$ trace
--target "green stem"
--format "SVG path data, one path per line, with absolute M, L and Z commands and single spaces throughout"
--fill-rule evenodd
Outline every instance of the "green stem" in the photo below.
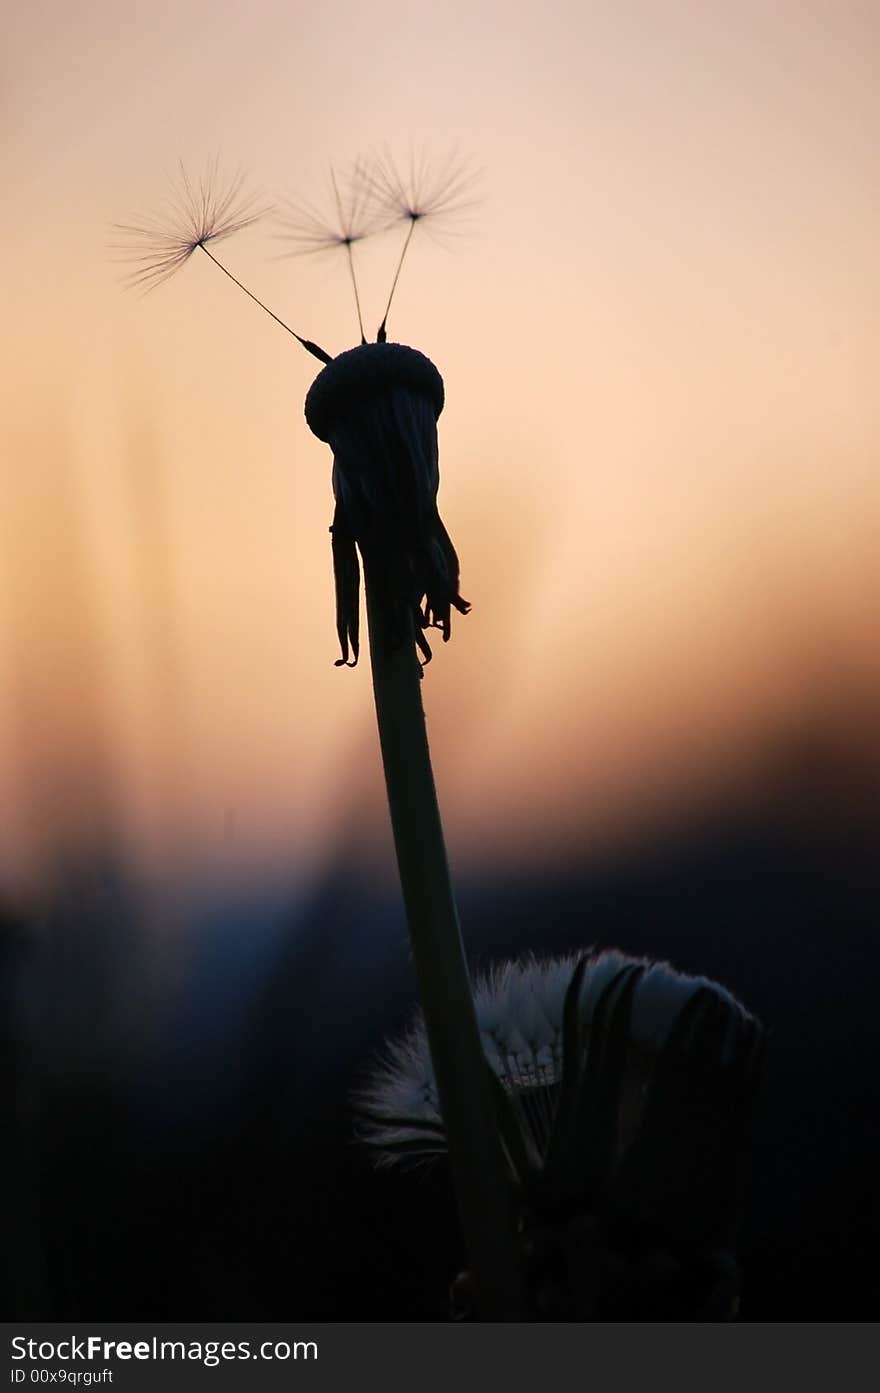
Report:
M 365 562 L 365 583 L 374 693 L 391 819 L 415 965 L 447 1140 L 453 1184 L 475 1286 L 478 1315 L 484 1320 L 513 1321 L 523 1318 L 522 1284 L 514 1231 L 511 1189 L 498 1135 L 451 882 L 428 745 L 421 694 L 420 669 L 412 643 L 390 652 L 386 624 L 369 565 Z

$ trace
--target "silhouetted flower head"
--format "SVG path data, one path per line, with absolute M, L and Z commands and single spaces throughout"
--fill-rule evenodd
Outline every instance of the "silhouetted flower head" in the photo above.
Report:
M 525 1203 L 546 1221 L 588 1214 L 614 1232 L 617 1242 L 649 1242 L 664 1251 L 730 1247 L 739 1218 L 750 1118 L 760 1074 L 764 1033 L 758 1021 L 723 987 L 705 978 L 684 976 L 668 965 L 608 951 L 581 958 L 528 959 L 499 966 L 475 984 L 475 1004 L 485 1055 L 494 1078 L 500 1134 L 514 1182 Z M 387 1045 L 382 1061 L 356 1099 L 359 1136 L 373 1148 L 379 1164 L 427 1160 L 445 1153 L 445 1138 L 424 1024 L 420 1016 L 404 1037 Z
M 311 431 L 333 448 L 333 486 L 336 503 L 332 532 L 338 632 L 342 655 L 337 665 L 354 665 L 358 658 L 360 570 L 357 547 L 369 569 L 392 649 L 414 640 L 426 662 L 432 655 L 424 630 L 438 627 L 447 641 L 451 634 L 451 608 L 465 614 L 470 606 L 459 596 L 459 560 L 437 510 L 439 480 L 437 421 L 445 401 L 441 374 L 423 353 L 401 344 L 364 344 L 337 356 L 316 378 L 306 398 L 305 413 Z

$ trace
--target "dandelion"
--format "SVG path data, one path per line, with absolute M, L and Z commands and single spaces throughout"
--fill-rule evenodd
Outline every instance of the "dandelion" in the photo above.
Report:
M 435 627 L 449 640 L 452 608 L 466 614 L 469 605 L 459 594 L 459 560 L 436 507 L 439 484 L 437 421 L 444 403 L 443 382 L 431 360 L 413 348 L 385 342 L 385 315 L 377 344 L 365 344 L 351 248 L 374 225 L 387 225 L 395 191 L 393 165 L 380 163 L 370 175 L 358 175 L 355 192 L 344 195 L 334 180 L 337 217 L 329 222 L 311 208 L 298 216 L 300 246 L 318 250 L 338 245 L 346 247 L 361 327 L 361 345 L 332 359 L 308 340 L 293 336 L 326 364 L 308 393 L 305 410 L 309 428 L 332 448 L 335 503 L 332 542 L 341 665 L 358 661 L 360 568 L 363 563 L 373 687 L 388 800 L 402 888 L 453 1182 L 482 1314 L 488 1319 L 516 1319 L 522 1312 L 522 1288 L 510 1190 L 488 1076 L 482 1065 L 480 1039 L 450 877 L 426 734 L 419 679 L 432 652 L 424 631 Z M 207 243 L 246 225 L 237 183 L 220 199 L 207 190 L 194 197 L 186 180 L 172 220 L 127 229 L 129 236 L 144 240 L 138 274 L 150 283 L 174 273 L 199 247 L 253 299 L 257 299 L 209 252 Z M 393 282 L 389 305 L 416 221 L 453 213 L 460 183 L 449 170 L 431 191 L 401 184 L 411 224 Z
M 709 979 L 680 975 L 667 965 L 610 951 L 585 957 L 503 964 L 475 986 L 475 1001 L 483 1051 L 495 1083 L 497 1125 L 520 1209 L 521 1238 L 529 1263 L 531 1296 L 541 1314 L 555 1318 L 691 1318 L 696 1311 L 730 1315 L 735 1305 L 739 1274 L 732 1254 L 742 1207 L 750 1119 L 760 1077 L 764 1035 L 761 1026 L 729 992 Z M 445 1128 L 422 1022 L 419 1018 L 404 1037 L 387 1046 L 381 1063 L 356 1099 L 360 1137 L 372 1147 L 380 1165 L 423 1162 L 445 1154 Z

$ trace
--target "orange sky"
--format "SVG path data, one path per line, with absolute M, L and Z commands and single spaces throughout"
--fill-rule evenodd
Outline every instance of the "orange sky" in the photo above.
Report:
M 878 7 L 872 3 L 757 3 L 445 4 L 154 3 L 96 0 L 86 8 L 35 0 L 8 20 L 0 90 L 4 128 L 4 310 L 0 556 L 0 876 L 14 879 L 37 846 L 90 819 L 108 819 L 147 864 L 230 855 L 308 872 L 355 808 L 386 838 L 367 668 L 337 672 L 329 548 L 330 458 L 301 418 L 315 363 L 199 257 L 146 300 L 122 293 L 107 249 L 109 224 L 158 207 L 179 156 L 196 170 L 218 152 L 229 169 L 243 162 L 267 194 L 319 196 L 328 164 L 383 146 L 465 151 L 486 171 L 476 232 L 447 251 L 424 239 L 405 269 L 389 332 L 429 353 L 444 375 L 441 511 L 462 559 L 462 590 L 474 607 L 426 675 L 425 695 L 440 790 L 455 862 L 573 853 L 730 779 L 771 737 L 839 700 L 845 721 L 848 688 L 877 691 L 879 357 Z M 286 319 L 334 352 L 355 343 L 355 320 L 342 264 L 281 259 L 269 225 L 223 245 L 225 262 Z M 369 324 L 378 320 L 394 261 L 393 238 L 366 249 L 361 277 Z

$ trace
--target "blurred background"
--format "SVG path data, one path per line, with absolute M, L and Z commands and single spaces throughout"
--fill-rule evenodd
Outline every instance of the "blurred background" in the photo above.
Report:
M 444 1180 L 375 1177 L 351 1143 L 347 1093 L 384 1033 L 406 1018 L 415 994 L 381 780 L 368 669 L 335 670 L 329 451 L 307 432 L 301 409 L 316 364 L 200 255 L 145 299 L 121 289 L 112 225 L 160 211 L 180 159 L 196 174 L 215 156 L 271 199 L 326 199 L 329 170 L 387 146 L 398 161 L 458 151 L 482 172 L 478 216 L 444 246 L 418 228 L 389 323 L 389 336 L 426 351 L 445 377 L 440 501 L 473 609 L 425 674 L 424 699 L 467 947 L 476 963 L 508 953 L 608 942 L 720 977 L 774 1032 L 746 1237 L 744 1317 L 850 1320 L 877 1315 L 877 992 L 880 508 L 880 337 L 877 6 L 816 0 L 707 6 L 697 2 L 376 4 L 94 0 L 87 10 L 34 0 L 13 7 L 0 67 L 4 131 L 4 334 L 0 348 L 0 879 L 4 1068 L 14 1180 L 7 1193 L 14 1260 L 10 1313 L 29 1318 L 442 1318 L 445 1282 L 459 1259 Z M 288 259 L 270 221 L 216 248 L 226 265 L 297 330 L 336 354 L 358 340 L 345 264 L 334 256 Z M 364 246 L 358 265 L 368 328 L 380 322 L 401 229 Z

